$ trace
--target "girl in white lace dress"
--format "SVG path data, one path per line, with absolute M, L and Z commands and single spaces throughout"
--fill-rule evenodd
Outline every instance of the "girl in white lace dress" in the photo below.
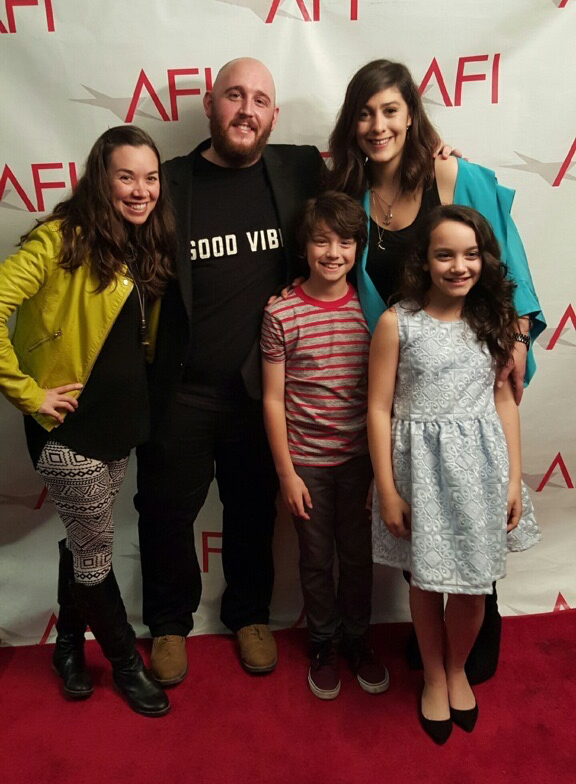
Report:
M 411 571 L 410 606 L 425 669 L 420 718 L 425 730 L 438 744 L 446 741 L 454 723 L 471 732 L 479 712 L 463 666 L 483 620 L 485 594 L 492 593 L 492 582 L 504 576 L 506 549 L 525 549 L 540 538 L 527 493 L 522 489 L 519 420 L 511 384 L 494 388 L 495 370 L 508 360 L 516 339 L 517 316 L 512 305 L 513 283 L 506 280 L 497 242 L 488 222 L 472 208 L 454 205 L 438 207 L 431 213 L 417 248 L 405 266 L 402 301 L 382 314 L 374 334 L 370 358 L 368 431 L 376 486 L 373 529 L 374 560 Z

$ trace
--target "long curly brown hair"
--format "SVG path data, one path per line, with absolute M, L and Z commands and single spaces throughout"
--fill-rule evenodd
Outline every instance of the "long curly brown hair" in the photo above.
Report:
M 173 277 L 172 266 L 176 244 L 175 223 L 164 177 L 160 165 L 160 155 L 152 138 L 143 130 L 135 126 L 126 125 L 110 128 L 97 139 L 88 156 L 84 171 L 71 195 L 56 205 L 50 214 L 36 223 L 45 223 L 55 220 L 60 221 L 59 229 L 62 239 L 59 264 L 70 272 L 88 262 L 99 281 L 98 291 L 102 291 L 113 282 L 116 274 L 128 260 L 136 264 L 138 277 L 147 298 L 153 300 L 161 296 L 169 279 Z M 149 147 L 157 157 L 160 181 L 160 193 L 155 207 L 144 225 L 134 225 L 124 220 L 112 203 L 107 168 L 111 154 L 120 146 Z M 27 238 L 27 234 L 21 238 L 21 243 Z
M 504 365 L 510 358 L 514 344 L 514 334 L 517 330 L 517 316 L 512 299 L 515 284 L 507 278 L 507 268 L 500 259 L 500 247 L 489 223 L 480 213 L 469 207 L 458 205 L 444 205 L 434 208 L 428 215 L 415 245 L 404 266 L 399 298 L 414 303 L 414 312 L 425 307 L 429 300 L 428 294 L 432 283 L 430 273 L 425 269 L 431 233 L 443 221 L 453 221 L 465 224 L 474 230 L 482 264 L 479 280 L 466 295 L 461 316 L 470 326 L 480 341 L 485 342 L 492 356 L 498 365 Z
M 333 166 L 329 181 L 330 187 L 347 193 L 355 198 L 360 198 L 370 185 L 369 174 L 365 165 L 365 158 L 356 141 L 356 131 L 361 112 L 371 96 L 388 88 L 397 88 L 407 105 L 412 122 L 403 152 L 400 173 L 400 190 L 408 194 L 421 186 L 426 187 L 434 180 L 434 155 L 440 144 L 440 138 L 426 114 L 417 88 L 408 69 L 403 64 L 381 59 L 368 63 L 358 70 L 348 85 L 343 103 L 329 141 L 329 145 Z

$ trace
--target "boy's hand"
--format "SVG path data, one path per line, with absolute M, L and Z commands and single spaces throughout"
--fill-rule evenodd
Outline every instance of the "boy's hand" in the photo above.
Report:
M 522 510 L 522 503 L 520 482 L 510 482 L 508 490 L 507 511 L 507 532 L 509 532 L 516 528 L 520 519 Z
M 303 283 L 305 279 L 304 277 L 298 277 L 289 285 L 283 288 L 279 295 L 274 295 L 269 298 L 266 305 L 271 305 L 279 299 L 286 299 L 292 290 Z
M 379 495 L 379 501 L 380 515 L 388 530 L 395 537 L 409 539 L 411 530 L 411 507 L 403 500 L 397 492 L 383 497 Z
M 311 517 L 307 514 L 306 509 L 312 509 L 313 507 L 309 492 L 303 480 L 295 473 L 285 478 L 280 478 L 280 489 L 283 500 L 292 515 L 301 518 L 308 521 Z

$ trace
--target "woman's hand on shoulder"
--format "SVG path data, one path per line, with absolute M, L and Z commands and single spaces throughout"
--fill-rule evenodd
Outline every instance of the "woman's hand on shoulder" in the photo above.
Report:
M 402 538 L 409 539 L 411 530 L 411 508 L 395 490 L 386 494 L 379 495 L 379 508 L 381 518 L 391 535 L 397 538 Z
M 78 383 L 74 383 L 54 388 L 46 389 L 44 399 L 37 412 L 52 417 L 61 425 L 64 420 L 63 416 L 58 412 L 61 410 L 71 412 L 77 409 L 78 403 L 77 399 L 68 394 L 73 391 L 77 391 L 82 389 L 83 385 Z

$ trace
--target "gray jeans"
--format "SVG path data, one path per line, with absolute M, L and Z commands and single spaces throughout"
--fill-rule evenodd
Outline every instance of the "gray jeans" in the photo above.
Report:
M 370 516 L 366 508 L 366 499 L 372 475 L 372 470 L 369 455 L 363 455 L 336 466 L 320 467 L 294 466 L 297 473 L 305 483 L 312 499 L 313 509 L 308 511 L 311 520 L 293 517 L 299 540 L 300 552 L 299 569 L 307 619 L 309 639 L 312 645 L 331 639 L 340 628 L 345 636 L 360 637 L 368 630 L 371 613 L 372 580 L 371 525 Z M 339 575 L 336 588 L 334 577 L 334 552 L 338 555 Z

